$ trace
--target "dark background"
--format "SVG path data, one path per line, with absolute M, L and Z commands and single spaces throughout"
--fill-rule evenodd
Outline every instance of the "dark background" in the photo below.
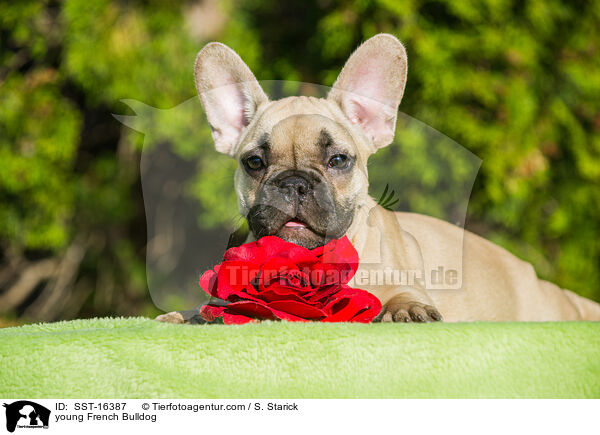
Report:
M 189 190 L 199 204 L 198 225 L 203 232 L 228 231 L 231 223 L 215 200 L 230 186 L 234 162 L 224 163 L 206 149 L 207 129 L 182 133 L 175 118 L 165 136 L 149 138 L 119 123 L 111 113 L 133 114 L 120 99 L 134 99 L 160 109 L 171 109 L 195 95 L 191 69 L 197 52 L 207 41 L 220 40 L 236 50 L 261 80 L 289 80 L 331 85 L 347 57 L 360 42 L 379 32 L 393 33 L 406 45 L 409 61 L 408 85 L 400 109 L 466 147 L 483 160 L 469 205 L 467 228 L 503 246 L 534 265 L 541 276 L 595 300 L 600 300 L 600 3 L 589 1 L 474 1 L 312 0 L 279 2 L 274 0 L 165 2 L 147 1 L 66 0 L 6 2 L 0 3 L 0 324 L 112 315 L 154 315 L 159 312 L 149 297 L 145 274 L 146 228 L 139 169 L 142 142 L 172 140 L 182 160 L 193 162 L 191 168 L 215 173 L 214 181 L 197 180 Z M 376 157 L 387 161 L 398 175 L 389 180 L 401 194 L 398 209 L 415 208 L 428 212 L 428 205 L 401 183 L 408 156 L 388 148 Z M 435 170 L 417 171 L 422 183 L 434 190 L 439 182 Z M 417 151 L 409 155 L 413 169 L 421 167 Z

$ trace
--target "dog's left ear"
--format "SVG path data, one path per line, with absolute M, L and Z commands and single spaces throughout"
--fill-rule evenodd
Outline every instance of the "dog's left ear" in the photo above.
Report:
M 365 41 L 349 58 L 329 93 L 328 98 L 336 102 L 350 121 L 360 126 L 365 134 L 373 143 L 375 150 L 390 144 L 393 141 L 398 108 L 404 92 L 407 74 L 407 58 L 405 48 L 397 38 L 389 34 L 379 34 Z

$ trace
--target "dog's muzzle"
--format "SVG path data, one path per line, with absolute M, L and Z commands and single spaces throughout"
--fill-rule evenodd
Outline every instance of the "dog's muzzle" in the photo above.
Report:
M 281 191 L 284 198 L 288 201 L 301 202 L 311 193 L 313 189 L 312 185 L 305 177 L 298 175 L 290 175 L 280 180 L 277 184 L 278 187 Z

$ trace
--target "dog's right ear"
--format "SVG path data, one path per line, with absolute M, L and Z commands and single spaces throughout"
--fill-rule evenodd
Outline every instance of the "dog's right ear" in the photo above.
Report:
M 364 42 L 349 58 L 329 94 L 327 98 L 336 102 L 350 121 L 360 126 L 367 137 L 371 140 L 375 150 L 388 145 L 393 141 L 398 108 L 403 95 L 407 76 L 407 58 L 405 48 L 395 36 L 388 34 L 378 34 Z
M 194 69 L 195 85 L 209 122 L 217 151 L 233 156 L 242 130 L 249 124 L 260 105 L 268 101 L 267 97 L 253 74 L 237 53 L 223 44 L 214 42 L 206 45 L 197 55 Z

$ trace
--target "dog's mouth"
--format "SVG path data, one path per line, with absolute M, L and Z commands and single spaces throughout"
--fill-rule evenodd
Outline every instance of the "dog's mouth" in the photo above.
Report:
M 305 229 L 307 228 L 307 224 L 302 221 L 298 219 L 291 219 L 284 224 L 283 227 L 297 229 Z
M 307 221 L 297 217 L 286 220 L 279 228 L 279 229 L 276 233 L 286 239 L 285 235 L 294 235 L 307 234 L 311 233 L 315 235 L 319 234 Z
M 331 233 L 332 223 L 336 217 L 333 213 L 326 214 L 323 209 L 309 210 L 299 209 L 285 209 L 265 204 L 260 204 L 251 208 L 247 216 L 249 227 L 253 234 L 258 239 L 265 236 L 274 235 L 286 241 L 311 249 L 323 245 L 336 236 L 341 232 L 339 228 L 333 228 L 338 230 Z
M 274 234 L 285 240 L 305 247 L 309 249 L 312 249 L 325 243 L 328 240 L 324 236 L 314 229 L 307 221 L 295 217 L 285 221 L 278 231 Z

